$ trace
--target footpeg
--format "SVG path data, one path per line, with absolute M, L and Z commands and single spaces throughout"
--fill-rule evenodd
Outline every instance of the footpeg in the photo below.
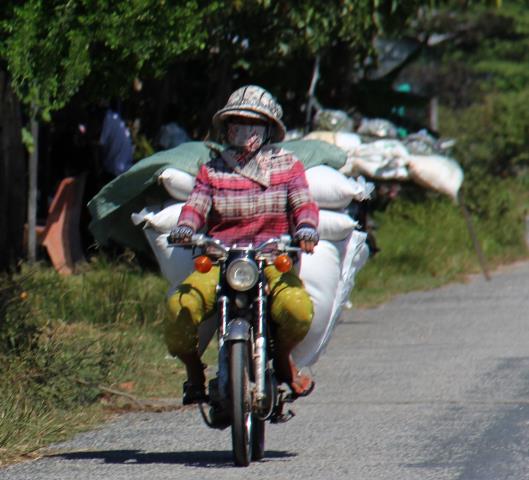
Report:
M 270 422 L 274 424 L 286 423 L 290 420 L 295 416 L 295 412 L 289 409 L 286 413 L 283 411 L 285 403 L 289 402 L 288 395 L 285 396 L 283 390 L 279 390 L 279 396 L 278 401 L 270 417 Z
M 273 424 L 278 424 L 285 423 L 292 419 L 295 415 L 296 414 L 292 410 L 288 410 L 287 413 L 280 412 L 274 412 L 270 418 L 270 422 Z

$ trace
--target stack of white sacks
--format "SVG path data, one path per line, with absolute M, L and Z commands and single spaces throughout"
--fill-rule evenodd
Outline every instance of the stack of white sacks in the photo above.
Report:
M 337 320 L 350 295 L 356 274 L 364 265 L 369 255 L 365 233 L 355 229 L 358 223 L 345 212 L 351 201 L 363 201 L 368 199 L 374 187 L 362 178 L 355 180 L 328 166 L 321 165 L 305 170 L 312 195 L 320 208 L 320 223 L 319 227 L 320 241 L 312 255 L 302 254 L 298 272 L 314 304 L 314 317 L 310 331 L 292 354 L 299 367 L 313 365 L 328 343 Z M 162 172 L 159 179 L 174 200 L 170 204 L 144 208 L 141 212 L 132 215 L 132 220 L 136 225 L 143 224 L 146 237 L 156 257 L 163 275 L 172 286 L 171 291 L 193 271 L 193 262 L 190 250 L 168 246 L 167 241 L 168 233 L 178 220 L 182 206 L 193 188 L 194 177 L 180 170 L 169 168 Z M 209 339 L 212 329 L 205 326 L 201 331 L 201 344 L 203 348 Z
M 348 132 L 334 132 L 318 131 L 309 133 L 305 138 L 322 140 L 340 147 L 347 152 L 347 162 L 340 170 L 345 176 L 364 175 L 372 179 L 401 181 L 410 180 L 424 187 L 443 193 L 456 200 L 463 180 L 463 172 L 459 164 L 453 159 L 446 156 L 433 154 L 429 155 L 413 155 L 402 142 L 396 139 L 383 139 L 363 144 L 361 135 Z

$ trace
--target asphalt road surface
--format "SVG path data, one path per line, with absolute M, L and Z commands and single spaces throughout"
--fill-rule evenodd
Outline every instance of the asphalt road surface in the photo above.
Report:
M 429 292 L 404 295 L 377 309 L 346 311 L 326 353 L 314 368 L 317 385 L 314 394 L 295 403 L 297 416 L 287 424 L 270 426 L 267 433 L 267 453 L 265 459 L 246 468 L 232 467 L 229 430 L 211 431 L 201 421 L 197 409 L 189 408 L 174 412 L 125 415 L 95 431 L 79 435 L 74 440 L 58 445 L 45 458 L 0 470 L 2 480 L 35 480 L 243 479 L 474 480 L 529 479 L 529 271 L 529 264 L 523 263 L 505 268 L 494 274 L 490 282 L 475 276 L 468 284 L 455 284 Z

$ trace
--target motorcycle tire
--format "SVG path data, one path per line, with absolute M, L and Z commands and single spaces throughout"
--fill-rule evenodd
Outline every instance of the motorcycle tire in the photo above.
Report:
M 230 383 L 231 405 L 231 417 L 232 447 L 235 465 L 240 466 L 248 466 L 252 458 L 252 429 L 254 417 L 252 414 L 252 405 L 250 381 L 249 355 L 247 341 L 237 341 L 230 344 Z
M 265 450 L 265 421 L 254 416 L 252 421 L 251 440 L 251 450 L 252 454 L 251 459 L 254 461 L 258 461 L 264 458 Z

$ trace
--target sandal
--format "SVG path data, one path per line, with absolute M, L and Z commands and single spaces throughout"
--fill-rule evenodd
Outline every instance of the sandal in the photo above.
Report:
M 311 394 L 315 387 L 315 382 L 307 376 L 298 374 L 289 385 L 291 392 L 291 398 L 296 399 L 302 397 L 306 397 Z M 307 383 L 305 382 L 310 382 L 308 386 L 303 387 L 303 383 Z
M 209 399 L 206 393 L 205 386 L 198 384 L 192 384 L 187 380 L 183 385 L 183 396 L 182 401 L 183 405 L 188 405 L 200 403 L 206 403 Z
M 280 360 L 277 355 L 274 359 L 274 365 L 276 372 L 276 377 L 279 383 L 286 383 L 289 387 L 291 391 L 290 398 L 293 400 L 297 398 L 308 396 L 315 389 L 315 383 L 309 376 L 300 374 L 294 362 L 290 356 L 288 356 L 285 363 L 284 358 Z

